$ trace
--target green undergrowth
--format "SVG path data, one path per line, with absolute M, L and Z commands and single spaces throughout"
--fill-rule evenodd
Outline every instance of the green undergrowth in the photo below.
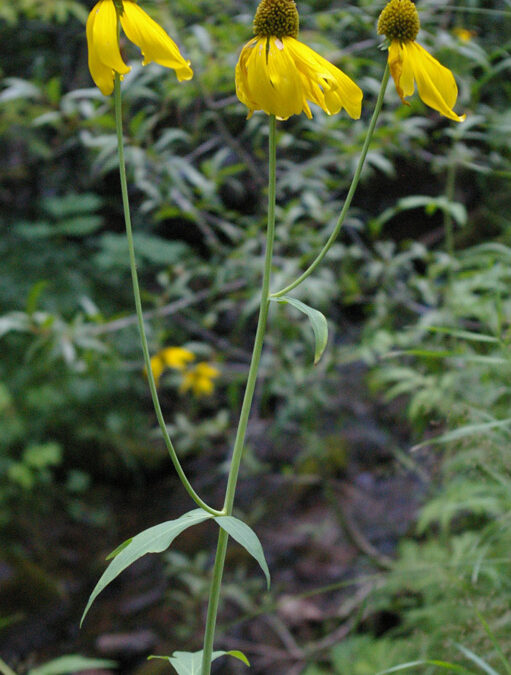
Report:
M 266 471 L 315 479 L 342 475 L 351 460 L 343 442 L 332 442 L 331 457 L 322 455 L 325 421 L 338 414 L 339 366 L 348 359 L 367 364 L 372 399 L 401 411 L 402 428 L 413 430 L 415 448 L 401 448 L 409 466 L 417 466 L 429 483 L 413 534 L 400 541 L 390 570 L 377 575 L 378 581 L 343 642 L 325 650 L 305 672 L 369 675 L 412 662 L 416 673 L 456 672 L 509 673 L 509 638 L 510 463 L 511 235 L 509 186 L 511 164 L 510 3 L 421 1 L 421 43 L 455 72 L 460 92 L 456 111 L 468 113 L 466 122 L 455 127 L 424 107 L 416 95 L 403 107 L 391 82 L 358 191 L 341 236 L 316 274 L 294 294 L 329 317 L 331 339 L 321 363 L 313 368 L 314 342 L 309 324 L 289 307 L 273 306 L 257 398 L 257 433 L 249 439 L 244 478 Z M 25 0 L 0 7 L 0 229 L 0 528 L 8 528 L 10 546 L 17 537 L 16 514 L 44 512 L 53 496 L 67 494 L 66 506 L 75 518 L 90 518 L 85 499 L 97 484 L 130 482 L 170 470 L 155 424 L 136 335 L 118 187 L 112 103 L 93 87 L 87 68 L 84 22 L 91 3 Z M 250 39 L 254 2 L 153 1 L 143 6 L 170 31 L 193 64 L 195 79 L 182 84 L 153 64 L 143 69 L 137 49 L 126 46 L 132 70 L 123 83 L 126 152 L 138 263 L 152 355 L 169 346 L 183 347 L 220 370 L 211 397 L 182 393 L 178 374 L 169 369 L 161 376 L 160 389 L 165 415 L 180 454 L 192 463 L 201 462 L 212 482 L 221 480 L 230 427 L 240 405 L 255 318 L 266 202 L 266 118 L 259 113 L 246 121 L 246 111 L 234 96 L 233 70 L 242 45 Z M 305 268 L 333 228 L 357 160 L 386 60 L 374 31 L 381 5 L 365 0 L 353 4 L 299 2 L 302 39 L 346 71 L 365 90 L 362 120 L 352 122 L 344 113 L 330 117 L 315 109 L 312 121 L 298 115 L 278 126 L 277 221 L 273 283 L 279 289 Z M 202 584 L 182 605 L 198 616 L 204 592 Z M 374 630 L 374 615 L 390 618 L 381 630 Z M 240 571 L 247 595 L 254 592 Z
M 331 651 L 329 670 L 317 665 L 306 670 L 307 675 L 331 672 L 353 675 L 369 675 L 409 663 L 405 670 L 418 673 L 460 672 L 501 674 L 510 672 L 511 646 L 509 642 L 511 585 L 509 576 L 511 541 L 511 393 L 510 274 L 511 248 L 501 242 L 471 247 L 459 253 L 446 270 L 437 256 L 426 254 L 429 265 L 409 297 L 417 303 L 417 319 L 395 332 L 388 325 L 368 334 L 361 353 L 372 362 L 370 384 L 388 400 L 406 402 L 406 415 L 416 429 L 417 444 L 411 448 L 410 458 L 418 462 L 427 447 L 434 477 L 417 519 L 414 535 L 400 541 L 390 571 L 378 580 L 370 599 L 368 614 L 380 612 L 393 617 L 392 626 L 379 635 L 372 634 L 363 615 L 354 634 Z

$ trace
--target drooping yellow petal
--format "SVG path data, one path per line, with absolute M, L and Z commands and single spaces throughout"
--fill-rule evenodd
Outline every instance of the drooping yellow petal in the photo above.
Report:
M 130 71 L 130 67 L 125 64 L 121 56 L 119 48 L 117 24 L 117 15 L 114 3 L 110 0 L 100 0 L 93 8 L 88 17 L 86 28 L 88 47 L 88 59 L 89 69 L 93 80 L 104 95 L 108 95 L 112 93 L 114 85 L 114 75 L 116 71 L 121 76 Z
M 389 47 L 388 64 L 398 93 L 402 101 L 406 104 L 405 97 L 413 94 L 416 81 L 419 95 L 424 103 L 450 119 L 460 122 L 465 119 L 466 115 L 459 116 L 452 109 L 457 100 L 458 89 L 452 72 L 441 64 L 416 42 L 403 42 L 393 41 Z
M 174 69 L 179 81 L 192 79 L 193 73 L 190 63 L 183 58 L 178 47 L 159 24 L 150 17 L 133 0 L 124 0 L 123 4 L 124 10 L 120 18 L 122 27 L 128 38 L 141 49 L 144 58 L 143 66 L 153 61 L 163 66 Z
M 329 115 L 338 113 L 344 107 L 352 119 L 358 119 L 361 113 L 362 91 L 348 76 L 305 44 L 292 37 L 284 37 L 283 41 L 286 49 L 290 54 L 295 66 L 300 73 L 304 90 L 304 98 L 317 104 Z
M 344 106 L 352 119 L 360 116 L 362 92 L 356 84 L 341 71 L 311 49 L 291 36 L 285 36 L 281 39 L 274 37 L 259 36 L 247 43 L 241 53 L 236 69 L 236 89 L 238 97 L 250 110 L 249 118 L 254 110 L 262 110 L 268 114 L 273 114 L 280 119 L 286 119 L 292 115 L 304 112 L 310 119 L 312 116 L 308 102 L 314 102 L 329 114 L 338 113 Z
M 403 103 L 408 104 L 404 97 L 412 95 L 415 89 L 415 84 L 413 71 L 410 62 L 405 60 L 403 47 L 401 43 L 397 41 L 393 41 L 389 46 L 388 55 L 388 62 L 391 74 L 395 83 L 396 89 Z
M 302 88 L 299 75 L 284 48 L 283 42 L 275 37 L 263 37 L 255 38 L 245 45 L 240 56 L 236 69 L 235 77 L 237 94 L 239 98 L 250 110 L 250 114 L 256 110 L 262 110 L 268 114 L 272 114 L 281 119 L 286 119 L 292 115 L 302 113 Z
M 419 44 L 413 42 L 403 45 L 413 70 L 420 98 L 428 105 L 450 119 L 460 122 L 465 119 L 467 115 L 459 116 L 452 109 L 456 102 L 458 89 L 452 72 L 433 57 Z

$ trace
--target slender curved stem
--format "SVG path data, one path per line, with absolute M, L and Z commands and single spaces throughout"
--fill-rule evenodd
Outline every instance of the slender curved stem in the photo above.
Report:
M 333 244 L 339 233 L 351 204 L 355 192 L 358 185 L 369 147 L 383 103 L 383 100 L 390 74 L 389 66 L 387 65 L 383 77 L 375 108 L 370 122 L 364 143 L 354 176 L 345 201 L 334 229 L 324 247 L 307 269 L 293 282 L 279 291 L 272 293 L 270 297 L 275 298 L 281 297 L 301 284 L 314 271 L 324 258 Z
M 251 362 L 236 435 L 230 467 L 223 510 L 226 515 L 232 514 L 240 465 L 243 454 L 245 438 L 257 377 L 266 327 L 269 308 L 269 293 L 275 226 L 276 172 L 276 118 L 272 114 L 269 118 L 269 177 L 268 200 L 268 216 L 265 257 L 259 314 Z M 220 527 L 210 593 L 204 643 L 201 675 L 211 675 L 211 661 L 222 578 L 228 539 L 227 533 Z
M 130 265 L 137 320 L 147 376 L 155 413 L 168 451 L 177 473 L 184 487 L 189 495 L 198 506 L 214 516 L 225 515 L 224 511 L 214 509 L 204 502 L 194 490 L 185 474 L 168 433 L 159 401 L 155 382 L 151 367 L 150 357 L 147 339 L 145 331 L 135 255 L 130 213 L 124 153 L 122 122 L 122 114 L 120 76 L 115 74 L 114 91 L 115 115 L 118 149 L 121 189 L 125 223 L 129 252 Z

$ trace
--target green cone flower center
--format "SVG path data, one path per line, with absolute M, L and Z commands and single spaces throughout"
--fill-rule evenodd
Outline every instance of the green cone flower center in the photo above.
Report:
M 378 20 L 377 29 L 378 34 L 383 34 L 391 41 L 410 42 L 414 41 L 418 33 L 420 26 L 420 22 L 417 10 L 414 4 L 411 0 L 391 0 L 382 11 Z
M 288 36 L 296 38 L 298 34 L 299 24 L 299 16 L 294 0 L 262 0 L 259 5 L 256 12 L 253 24 L 254 32 L 257 36 L 274 36 L 281 38 Z

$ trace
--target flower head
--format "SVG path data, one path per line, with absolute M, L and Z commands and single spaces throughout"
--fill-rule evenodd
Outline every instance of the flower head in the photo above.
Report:
M 180 347 L 166 347 L 153 356 L 150 360 L 151 370 L 157 387 L 161 376 L 165 369 L 169 368 L 183 372 L 189 363 L 195 360 L 195 355 L 187 349 Z
M 167 347 L 160 352 L 159 354 L 162 360 L 167 367 L 182 371 L 186 368 L 187 364 L 195 360 L 195 355 L 190 351 L 182 347 Z
M 458 91 L 454 77 L 451 71 L 442 65 L 415 41 L 420 25 L 419 17 L 415 6 L 411 0 L 390 0 L 380 15 L 377 28 L 378 34 L 384 34 L 390 42 L 388 57 L 389 67 L 401 100 L 408 105 L 404 98 L 413 94 L 416 81 L 419 95 L 424 103 L 450 119 L 460 122 L 464 120 L 466 115 L 459 116 L 452 109 L 456 102 Z
M 344 107 L 352 118 L 359 119 L 361 110 L 362 91 L 351 79 L 340 70 L 303 43 L 297 40 L 299 19 L 294 0 L 262 0 L 256 12 L 254 23 L 255 37 L 243 47 L 235 73 L 237 97 L 249 108 L 249 117 L 257 110 L 261 110 L 280 119 L 285 119 L 304 111 L 308 118 L 312 117 L 309 102 L 317 104 L 328 114 L 335 114 Z
M 199 362 L 184 374 L 180 390 L 181 392 L 185 392 L 191 389 L 195 396 L 200 397 L 204 395 L 210 395 L 214 389 L 214 380 L 220 375 L 220 371 L 207 362 Z
M 452 29 L 452 33 L 462 42 L 468 42 L 472 40 L 476 35 L 475 31 L 471 30 L 459 26 Z
M 132 0 L 99 0 L 89 14 L 86 29 L 88 48 L 89 69 L 93 80 L 103 94 L 108 95 L 113 91 L 115 72 L 122 76 L 131 70 L 124 62 L 120 53 L 118 34 L 119 19 L 127 38 L 140 48 L 144 57 L 143 66 L 153 61 L 161 65 L 174 69 L 179 81 L 192 79 L 193 72 L 189 64 L 181 55 L 177 46 L 160 25 L 152 19 Z

